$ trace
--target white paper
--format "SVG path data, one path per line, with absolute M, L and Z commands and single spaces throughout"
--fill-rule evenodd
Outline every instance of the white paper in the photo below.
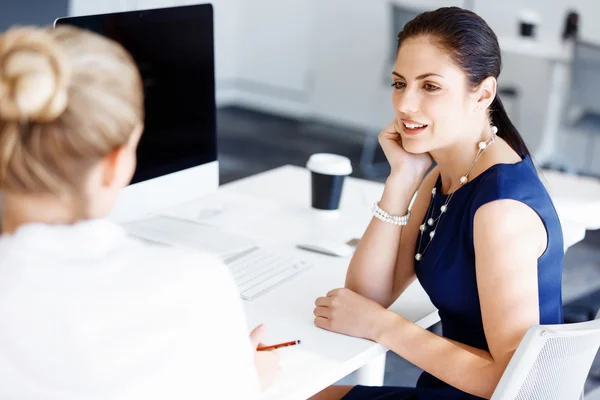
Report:
M 258 221 L 262 221 L 285 207 L 282 204 L 270 199 L 256 197 L 234 193 L 225 193 L 219 192 L 212 195 L 205 196 L 163 211 L 160 214 L 189 220 L 231 231 L 238 231 L 243 228 L 251 226 Z
M 249 238 L 212 226 L 189 220 L 179 219 L 167 216 L 154 216 L 135 221 L 129 222 L 124 225 L 125 230 L 131 235 L 144 239 L 174 246 L 187 247 L 205 251 L 215 255 L 223 257 L 246 250 L 256 245 L 254 241 Z

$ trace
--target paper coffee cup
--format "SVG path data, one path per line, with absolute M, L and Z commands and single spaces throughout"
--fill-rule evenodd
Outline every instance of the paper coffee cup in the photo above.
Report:
M 308 161 L 306 166 L 311 172 L 311 206 L 318 210 L 326 210 L 331 211 L 338 210 L 339 206 L 345 177 L 352 173 L 352 168 L 350 160 L 346 157 L 338 155 L 326 153 L 319 153 L 311 156 Z
M 531 10 L 523 10 L 518 14 L 519 26 L 519 32 L 520 36 L 530 38 L 534 38 L 536 34 L 536 28 L 541 22 L 541 17 L 535 12 Z

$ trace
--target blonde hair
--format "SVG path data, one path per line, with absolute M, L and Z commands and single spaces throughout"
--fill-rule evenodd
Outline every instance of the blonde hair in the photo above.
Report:
M 141 78 L 132 57 L 117 43 L 93 33 L 71 27 L 53 28 L 14 27 L 0 36 L 0 190 L 8 192 L 70 194 L 79 192 L 89 169 L 110 152 L 127 143 L 135 129 L 143 123 L 143 98 Z

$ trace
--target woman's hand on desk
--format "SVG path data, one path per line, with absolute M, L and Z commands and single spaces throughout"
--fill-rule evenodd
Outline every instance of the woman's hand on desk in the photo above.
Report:
M 331 290 L 325 297 L 320 297 L 315 301 L 314 318 L 315 325 L 323 329 L 352 336 L 364 338 L 377 341 L 380 332 L 382 331 L 389 320 L 387 317 L 391 312 L 387 310 L 377 303 L 350 290 L 345 288 Z
M 280 365 L 279 367 L 280 358 L 278 353 L 274 350 L 266 351 L 257 351 L 256 349 L 262 345 L 261 341 L 264 337 L 265 333 L 265 325 L 259 325 L 251 332 L 250 337 L 255 350 L 255 363 L 259 378 L 262 390 L 264 390 L 271 386 L 280 371 Z

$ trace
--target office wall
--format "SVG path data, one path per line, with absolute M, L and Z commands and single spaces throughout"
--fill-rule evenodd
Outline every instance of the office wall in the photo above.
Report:
M 16 24 L 23 25 L 44 25 L 51 24 L 56 17 L 68 15 L 69 0 L 0 0 L 0 32 L 1 32 Z
M 132 8 L 131 4 L 136 0 L 104 0 L 100 1 L 80 0 L 71 0 L 69 4 L 69 16 L 78 15 L 84 15 L 104 13 L 126 11 Z
M 390 52 L 395 48 L 396 34 L 392 29 L 390 3 L 384 0 L 357 1 L 329 0 L 316 2 L 314 10 L 315 18 L 315 25 L 313 58 L 311 64 L 314 76 L 314 85 L 312 89 L 310 111 L 317 117 L 343 124 L 361 126 L 366 129 L 377 130 L 391 121 L 393 114 L 390 101 L 391 91 L 391 75 Z M 462 5 L 462 0 L 420 0 L 417 7 L 424 9 L 431 9 L 446 5 Z M 417 2 L 397 1 L 401 5 L 412 5 Z
M 518 12 L 525 8 L 533 10 L 540 15 L 542 21 L 539 27 L 539 37 L 559 37 L 562 33 L 565 17 L 568 10 L 573 9 L 580 13 L 582 37 L 600 41 L 600 25 L 596 21 L 597 16 L 600 15 L 600 2 L 596 0 L 529 0 L 525 3 L 521 0 L 502 0 L 502 6 L 499 7 L 497 2 L 486 0 L 475 0 L 475 11 L 482 16 L 499 35 L 513 35 L 517 30 L 516 20 Z
M 531 57 L 524 57 L 508 54 L 503 54 L 504 67 L 500 81 L 515 85 L 520 89 L 521 97 L 519 104 L 519 117 L 517 124 L 530 148 L 535 149 L 539 143 L 546 114 L 546 108 L 549 91 L 550 70 L 547 62 Z M 567 11 L 574 8 L 580 15 L 580 35 L 587 39 L 600 42 L 600 25 L 595 21 L 600 12 L 600 2 L 596 0 L 528 0 L 526 7 L 533 10 L 543 19 L 538 29 L 538 36 L 542 41 L 561 37 Z M 516 21 L 518 12 L 524 7 L 521 0 L 503 0 L 501 8 L 494 2 L 483 0 L 476 0 L 475 9 L 490 25 L 498 35 L 514 35 L 517 29 Z M 587 139 L 566 129 L 560 129 L 560 147 L 564 161 L 576 168 L 584 168 L 582 153 L 586 152 Z M 600 163 L 594 165 L 591 171 L 600 173 Z
M 383 86 L 383 79 L 388 73 L 387 54 L 392 44 L 388 1 L 342 1 L 330 0 L 318 3 L 316 13 L 316 27 L 319 39 L 315 42 L 316 54 L 313 65 L 316 82 L 311 97 L 313 113 L 321 118 L 359 125 L 375 127 L 390 118 L 389 88 Z M 517 86 L 522 94 L 519 103 L 507 105 L 513 108 L 518 107 L 518 124 L 522 129 L 528 143 L 534 148 L 538 144 L 543 120 L 548 92 L 549 66 L 544 60 L 504 53 L 504 69 L 500 79 L 501 83 Z M 556 38 L 560 36 L 567 9 L 573 7 L 582 13 L 582 36 L 600 40 L 600 26 L 589 16 L 600 15 L 600 3 L 596 0 L 532 0 L 527 3 L 529 8 L 539 12 L 543 20 L 538 33 L 541 38 Z M 499 36 L 514 36 L 517 31 L 516 16 L 522 8 L 520 0 L 503 0 L 501 7 L 497 1 L 475 0 L 475 11 L 482 15 Z M 462 1 L 397 1 L 398 4 L 431 9 L 448 5 L 465 5 Z M 333 25 L 336 20 L 341 22 Z
M 517 30 L 517 16 L 522 7 L 520 0 L 505 0 L 501 2 L 484 0 L 213 0 L 215 19 L 217 98 L 220 105 L 237 104 L 265 111 L 303 118 L 315 118 L 356 128 L 361 127 L 375 133 L 393 117 L 390 102 L 389 73 L 389 54 L 395 41 L 391 26 L 390 2 L 427 10 L 448 5 L 463 6 L 473 4 L 476 12 L 483 16 L 499 36 L 514 36 Z M 549 83 L 549 66 L 545 60 L 505 53 L 501 84 L 517 86 L 521 94 L 520 102 L 506 105 L 520 117 L 515 121 L 529 146 L 534 150 L 539 143 L 545 115 Z M 541 39 L 560 37 L 567 9 L 574 8 L 580 12 L 582 36 L 600 41 L 600 26 L 592 18 L 600 13 L 600 0 L 532 0 L 527 2 L 527 7 L 539 13 L 542 19 L 538 34 Z M 185 0 L 105 0 L 101 2 L 86 0 L 71 0 L 71 15 L 190 4 L 203 1 Z M 577 137 L 566 141 L 567 152 L 576 163 L 584 145 Z
M 313 20 L 315 16 L 312 5 L 320 0 L 248 0 L 240 2 L 241 14 L 237 50 L 238 61 L 235 80 L 231 83 L 237 90 L 236 102 L 267 110 L 273 112 L 280 112 L 288 115 L 303 116 L 308 112 L 311 80 L 312 63 L 311 50 L 313 46 Z
M 390 100 L 388 53 L 395 43 L 390 24 L 390 9 L 388 0 L 342 0 L 314 1 L 289 0 L 284 3 L 296 12 L 302 6 L 302 13 L 309 13 L 312 32 L 299 34 L 293 26 L 283 31 L 272 30 L 270 35 L 264 35 L 273 43 L 253 59 L 254 68 L 261 70 L 262 81 L 276 88 L 284 86 L 286 82 L 281 78 L 282 64 L 271 62 L 277 53 L 266 50 L 279 48 L 275 41 L 290 49 L 301 48 L 300 54 L 308 54 L 308 61 L 295 54 L 294 65 L 306 68 L 305 86 L 300 91 L 303 95 L 291 101 L 274 90 L 271 97 L 266 97 L 259 103 L 243 98 L 236 99 L 250 107 L 359 127 L 376 132 L 393 117 Z M 545 60 L 503 53 L 504 67 L 499 84 L 515 86 L 520 90 L 520 98 L 517 102 L 505 101 L 530 148 L 534 150 L 539 144 L 546 113 L 549 83 L 549 65 Z M 600 27 L 591 17 L 600 14 L 600 3 L 596 0 L 533 0 L 526 3 L 527 7 L 539 13 L 542 19 L 537 35 L 542 39 L 560 38 L 567 10 L 573 8 L 581 13 L 581 36 L 600 41 Z M 522 7 L 520 0 L 503 0 L 501 5 L 496 1 L 474 0 L 475 11 L 482 15 L 500 37 L 517 35 L 517 16 Z M 267 30 L 274 19 L 285 18 L 286 8 L 280 6 L 252 15 L 253 24 Z M 431 9 L 448 5 L 464 6 L 467 1 L 437 0 L 420 1 L 412 0 L 392 0 L 402 5 Z M 566 153 L 576 164 L 583 149 L 581 139 L 566 137 Z M 251 35 L 244 39 L 247 50 L 265 44 Z M 297 44 L 304 37 L 311 41 L 307 51 L 306 44 Z M 247 57 L 241 60 L 240 68 L 244 68 Z M 247 74 L 247 80 L 253 80 L 252 74 Z
M 372 116 L 378 113 L 386 115 L 385 110 L 389 111 L 388 88 L 383 84 L 382 71 L 390 66 L 385 64 L 394 41 L 390 27 L 389 2 L 384 0 L 355 1 L 330 0 L 326 1 L 312 0 L 255 0 L 241 2 L 242 15 L 238 48 L 239 48 L 235 102 L 250 107 L 298 117 L 320 118 L 347 125 L 369 127 L 379 126 L 386 118 Z M 426 0 L 419 3 L 422 8 L 433 8 L 448 4 L 463 5 L 463 0 Z M 410 2 L 395 0 L 401 4 Z

